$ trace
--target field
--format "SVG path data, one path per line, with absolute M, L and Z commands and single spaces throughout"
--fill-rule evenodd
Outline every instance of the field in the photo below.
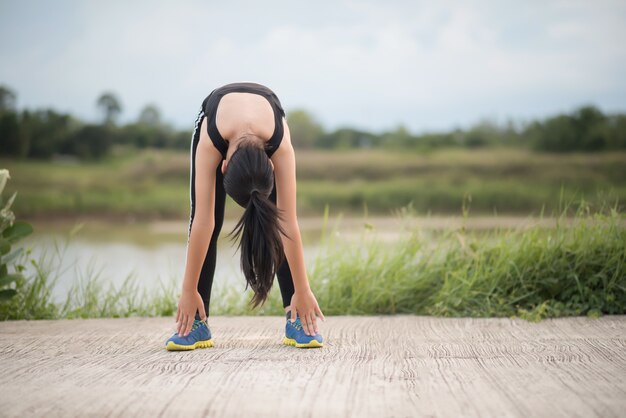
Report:
M 333 213 L 343 212 L 361 215 L 366 211 L 373 214 L 388 215 L 399 208 L 409 204 L 420 213 L 461 214 L 463 202 L 470 206 L 472 215 L 501 213 L 528 214 L 550 213 L 559 209 L 559 202 L 584 199 L 592 204 L 626 201 L 626 153 L 576 154 L 546 154 L 517 149 L 491 149 L 487 150 L 445 150 L 428 153 L 400 153 L 375 150 L 319 151 L 297 151 L 298 209 L 301 215 L 320 216 L 328 203 Z M 57 161 L 17 161 L 0 158 L 0 167 L 9 168 L 12 178 L 7 187 L 7 193 L 17 189 L 20 195 L 13 208 L 20 217 L 58 217 L 80 215 L 108 218 L 186 219 L 189 213 L 189 157 L 187 153 L 159 150 L 138 151 L 126 148 L 117 148 L 111 157 L 96 163 Z M 228 198 L 227 205 L 234 208 L 234 203 Z
M 321 252 L 313 264 L 307 266 L 310 282 L 326 314 L 388 314 L 409 313 L 423 315 L 489 317 L 516 316 L 534 320 L 554 316 L 626 314 L 626 232 L 622 202 L 626 196 L 626 153 L 584 154 L 535 154 L 524 150 L 495 149 L 472 151 L 440 151 L 427 154 L 404 154 L 367 150 L 338 153 L 311 151 L 298 153 L 298 213 L 322 218 Z M 19 191 L 14 207 L 18 219 L 51 222 L 89 216 L 105 223 L 117 219 L 188 219 L 189 155 L 167 151 L 117 149 L 117 156 L 97 163 L 16 161 L 0 160 L 0 166 L 8 168 L 12 177 L 5 192 Z M 65 303 L 54 303 L 50 297 L 58 266 L 35 261 L 37 274 L 17 284 L 18 296 L 8 303 L 0 304 L 0 319 L 40 319 L 172 315 L 176 306 L 179 283 L 174 281 L 151 289 L 140 289 L 131 276 L 120 289 L 102 287 L 107 278 L 85 275 L 68 294 Z M 426 213 L 459 214 L 460 225 L 436 229 L 409 227 L 389 240 L 380 239 L 386 231 L 375 230 L 366 222 L 360 222 L 349 230 L 353 240 L 340 239 L 328 222 L 335 222 L 342 212 L 355 215 L 401 216 L 409 223 Z M 282 311 L 277 284 L 264 307 L 252 312 L 246 304 L 251 294 L 230 286 L 216 292 L 211 307 L 212 314 L 243 315 L 279 315 Z M 498 213 L 532 215 L 528 228 L 465 228 L 474 214 L 491 215 Z

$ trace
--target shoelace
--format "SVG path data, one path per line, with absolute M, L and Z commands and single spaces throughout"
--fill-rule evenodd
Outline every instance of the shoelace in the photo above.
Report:
M 299 317 L 297 317 L 295 321 L 292 323 L 291 323 L 296 329 L 301 330 L 302 328 L 301 322 Z M 291 322 L 290 319 L 289 321 Z
M 204 324 L 204 321 L 198 320 L 194 320 L 194 322 L 192 326 L 191 331 L 195 330 L 196 329 L 201 325 Z

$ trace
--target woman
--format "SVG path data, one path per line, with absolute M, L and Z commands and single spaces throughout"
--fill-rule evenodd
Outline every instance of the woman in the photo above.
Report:
M 256 83 L 242 82 L 229 84 L 213 90 L 202 103 L 192 138 L 190 180 L 191 207 L 184 280 L 176 317 L 177 332 L 165 342 L 167 350 L 189 350 L 199 347 L 212 347 L 213 342 L 207 322 L 213 277 L 215 269 L 217 240 L 223 223 L 226 192 L 246 210 L 231 233 L 240 237 L 241 265 L 247 284 L 255 292 L 251 302 L 254 308 L 265 301 L 277 274 L 287 320 L 284 344 L 300 347 L 322 347 L 323 343 L 317 324 L 317 316 L 325 320 L 309 284 L 306 273 L 301 239 L 296 213 L 296 187 L 295 158 L 289 131 L 279 99 L 269 88 Z

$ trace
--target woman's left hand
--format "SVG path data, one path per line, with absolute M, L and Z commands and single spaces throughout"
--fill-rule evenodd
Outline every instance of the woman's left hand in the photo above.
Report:
M 298 313 L 304 330 L 307 335 L 315 335 L 319 330 L 317 323 L 317 314 L 323 321 L 325 318 L 312 291 L 308 289 L 303 291 L 297 291 L 293 294 L 290 305 L 291 309 L 291 321 L 294 322 Z

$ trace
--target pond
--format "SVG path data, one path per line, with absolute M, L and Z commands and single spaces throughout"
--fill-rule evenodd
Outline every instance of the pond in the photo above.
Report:
M 185 268 L 187 245 L 187 225 L 182 222 L 165 223 L 161 222 L 141 224 L 109 224 L 105 222 L 96 221 L 85 223 L 70 235 L 70 230 L 78 225 L 53 225 L 42 223 L 34 224 L 36 232 L 23 242 L 22 246 L 30 248 L 32 257 L 52 271 L 51 278 L 57 277 L 52 299 L 62 301 L 73 284 L 79 280 L 95 277 L 103 283 L 106 289 L 109 284 L 119 288 L 130 274 L 136 280 L 137 284 L 145 288 L 167 285 L 173 281 L 180 287 Z M 239 268 L 240 254 L 236 243 L 226 236 L 232 229 L 234 222 L 225 223 L 218 242 L 217 261 L 213 284 L 214 288 L 231 285 L 245 287 L 245 280 Z M 314 242 L 314 237 L 307 236 L 306 241 L 303 236 L 305 262 L 309 265 L 313 260 L 319 247 Z M 27 267 L 27 274 L 33 273 L 35 269 L 32 265 Z

